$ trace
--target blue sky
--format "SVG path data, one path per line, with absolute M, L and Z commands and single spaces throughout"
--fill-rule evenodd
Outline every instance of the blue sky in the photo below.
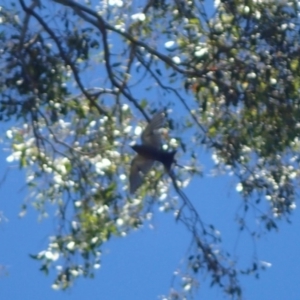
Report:
M 28 192 L 24 187 L 24 174 L 16 168 L 11 168 L 5 182 L 0 187 L 0 208 L 7 220 L 0 223 L 0 264 L 6 266 L 8 275 L 0 275 L 0 299 L 24 300 L 29 299 L 86 299 L 119 300 L 127 299 L 134 300 L 149 300 L 158 299 L 159 295 L 167 294 L 171 284 L 172 274 L 181 265 L 190 241 L 189 235 L 180 224 L 176 223 L 171 215 L 164 213 L 157 213 L 152 223 L 152 229 L 146 226 L 124 238 L 113 238 L 103 249 L 102 264 L 94 279 L 86 279 L 80 278 L 71 289 L 65 292 L 52 290 L 51 286 L 54 278 L 53 273 L 46 277 L 39 269 L 39 263 L 29 257 L 29 254 L 35 254 L 44 249 L 50 235 L 54 233 L 55 226 L 52 217 L 39 223 L 37 214 L 33 209 L 29 209 L 27 215 L 21 220 L 18 216 L 21 205 Z M 295 300 L 300 300 L 300 288 L 298 284 L 300 276 L 300 214 L 297 208 L 291 218 L 292 224 L 288 224 L 284 221 L 279 224 L 279 231 L 265 235 L 253 245 L 252 241 L 245 231 L 239 234 L 237 225 L 234 221 L 241 199 L 235 190 L 236 183 L 233 178 L 224 176 L 216 178 L 205 176 L 194 180 L 185 192 L 197 208 L 202 219 L 206 222 L 215 225 L 222 235 L 224 248 L 235 255 L 245 265 L 250 262 L 255 250 L 259 259 L 271 263 L 272 267 L 261 273 L 259 281 L 249 276 L 241 277 L 245 299 L 252 300 L 280 300 L 284 299 Z M 209 288 L 209 278 L 206 273 L 199 277 L 200 289 L 195 299 L 225 299 L 219 288 Z M 6 160 L 7 152 L 0 152 L 0 160 L 2 167 L 0 174 L 0 182 L 8 167 Z M 211 165 L 210 157 L 202 152 L 201 161 L 204 165 Z
M 8 274 L 0 276 L 0 299 L 12 299 L 16 300 L 33 299 L 87 299 L 118 300 L 123 299 L 140 300 L 157 299 L 159 295 L 166 294 L 171 284 L 172 274 L 178 267 L 182 266 L 181 262 L 186 252 L 189 241 L 189 236 L 182 226 L 174 221 L 171 215 L 163 213 L 159 213 L 154 217 L 152 230 L 147 226 L 125 238 L 113 238 L 103 249 L 102 264 L 94 279 L 79 279 L 68 292 L 54 291 L 50 288 L 53 279 L 53 275 L 46 276 L 38 270 L 40 264 L 29 257 L 29 253 L 37 253 L 45 246 L 49 235 L 53 233 L 55 222 L 50 218 L 38 223 L 36 211 L 29 209 L 28 214 L 21 220 L 18 215 L 22 201 L 27 194 L 27 190 L 19 191 L 23 186 L 24 176 L 19 170 L 15 169 L 10 171 L 8 176 L 0 191 L 0 209 L 8 220 L 0 224 L 0 263 L 7 267 Z M 281 222 L 279 232 L 274 232 L 266 235 L 256 242 L 256 251 L 260 260 L 272 263 L 272 267 L 261 273 L 260 280 L 249 277 L 241 277 L 245 299 L 268 300 L 280 300 L 284 299 L 295 300 L 300 299 L 300 288 L 298 284 L 300 276 L 300 238 L 298 230 L 300 226 L 300 216 L 297 209 L 291 219 L 293 224 Z M 243 263 L 249 262 L 253 253 L 253 244 L 246 232 L 239 234 L 234 218 L 240 199 L 235 190 L 235 184 L 232 178 L 224 176 L 215 178 L 211 177 L 199 178 L 193 182 L 186 192 L 198 209 L 202 217 L 205 221 L 216 225 L 222 234 L 224 245 L 228 251 L 232 251 Z M 200 278 L 200 289 L 195 299 L 224 299 L 222 292 L 217 288 L 209 288 L 209 277 L 205 274 Z M 7 154 L 2 152 L 0 157 L 3 167 L 1 175 L 5 172 L 7 165 L 5 159 Z M 210 163 L 208 155 L 203 155 L 204 163 Z

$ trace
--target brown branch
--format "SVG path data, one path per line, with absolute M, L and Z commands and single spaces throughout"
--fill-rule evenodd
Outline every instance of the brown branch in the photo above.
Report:
M 146 114 L 143 108 L 139 105 L 139 101 L 133 97 L 129 91 L 127 91 L 126 86 L 122 85 L 122 81 L 120 84 L 115 78 L 115 75 L 112 70 L 110 62 L 110 52 L 107 40 L 107 31 L 104 23 L 102 19 L 100 18 L 98 23 L 94 20 L 90 18 L 81 11 L 76 9 L 74 9 L 78 15 L 88 22 L 94 25 L 96 28 L 100 30 L 102 36 L 102 40 L 104 48 L 104 52 L 105 64 L 108 75 L 111 82 L 115 87 L 117 87 L 122 94 L 137 107 L 147 120 L 149 121 L 150 119 Z
M 171 58 L 150 47 L 149 45 L 143 42 L 138 40 L 131 35 L 127 32 L 120 30 L 109 24 L 105 22 L 101 16 L 91 9 L 85 6 L 71 0 L 53 0 L 56 2 L 68 6 L 74 10 L 78 13 L 78 11 L 84 12 L 96 18 L 97 20 L 89 19 L 89 23 L 90 23 L 97 27 L 97 24 L 101 24 L 101 27 L 116 33 L 125 38 L 129 41 L 137 46 L 142 47 L 148 51 L 151 54 L 155 56 L 178 72 L 186 76 L 191 77 L 200 77 L 207 73 L 208 71 L 205 66 L 202 71 L 196 69 L 192 70 L 181 69 Z

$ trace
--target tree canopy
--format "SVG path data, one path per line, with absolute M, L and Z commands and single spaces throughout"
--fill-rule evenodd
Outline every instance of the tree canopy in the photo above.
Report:
M 205 271 L 210 274 L 212 284 L 217 285 L 231 297 L 239 299 L 242 295 L 239 274 L 258 274 L 261 268 L 255 260 L 245 269 L 241 269 L 238 262 L 222 246 L 220 237 L 213 225 L 206 225 L 192 203 L 199 199 L 199 195 L 188 195 L 183 191 L 192 179 L 201 180 L 203 170 L 199 157 L 200 149 L 205 149 L 212 157 L 215 165 L 209 170 L 206 166 L 205 173 L 234 175 L 238 183 L 236 189 L 244 203 L 237 225 L 243 231 L 247 226 L 247 211 L 254 210 L 260 225 L 251 229 L 252 236 L 258 236 L 263 226 L 265 233 L 277 228 L 281 220 L 288 221 L 294 209 L 299 184 L 300 116 L 299 104 L 300 72 L 299 1 L 259 0 L 228 0 L 212 1 L 151 0 L 138 2 L 117 0 L 95 1 L 52 0 L 48 2 L 19 0 L 13 3 L 4 2 L 0 10 L 0 63 L 0 120 L 7 123 L 6 142 L 12 151 L 7 158 L 8 163 L 18 163 L 21 168 L 26 170 L 26 184 L 30 189 L 30 201 L 23 204 L 24 215 L 30 202 L 45 218 L 48 214 L 50 205 L 55 208 L 56 232 L 50 237 L 47 248 L 32 257 L 40 262 L 42 270 L 47 273 L 55 266 L 60 266 L 53 288 L 67 289 L 79 275 L 92 276 L 100 264 L 102 244 L 109 242 L 111 236 L 123 236 L 151 221 L 153 215 L 159 213 L 157 208 L 174 215 L 174 219 L 188 230 L 193 241 L 186 262 L 188 269 L 182 289 L 168 296 L 171 300 L 193 292 L 194 281 Z M 142 131 L 153 114 L 163 108 L 167 115 L 167 121 L 162 131 L 165 150 L 177 150 L 177 160 L 181 167 L 173 165 L 172 176 L 168 176 L 159 164 L 147 175 L 144 184 L 133 195 L 129 193 L 128 182 L 130 163 L 134 154 L 129 145 L 138 140 Z

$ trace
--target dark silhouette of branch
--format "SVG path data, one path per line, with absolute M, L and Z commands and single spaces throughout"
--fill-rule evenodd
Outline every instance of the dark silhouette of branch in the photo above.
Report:
M 82 83 L 77 69 L 74 64 L 65 53 L 58 38 L 57 38 L 55 34 L 50 28 L 44 20 L 32 9 L 26 6 L 23 0 L 20 0 L 21 5 L 24 11 L 29 14 L 33 16 L 43 27 L 47 33 L 48 33 L 55 43 L 59 51 L 61 57 L 65 62 L 68 66 L 69 65 L 72 70 L 75 79 L 81 91 L 85 96 L 91 103 L 91 105 L 95 107 L 99 112 L 101 115 L 105 115 L 108 116 L 108 112 L 96 102 L 96 99 L 89 94 L 84 87 Z

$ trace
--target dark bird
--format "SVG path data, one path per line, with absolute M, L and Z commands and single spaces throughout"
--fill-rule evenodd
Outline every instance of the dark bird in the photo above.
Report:
M 134 193 L 141 185 L 143 181 L 144 176 L 149 172 L 155 161 L 161 162 L 164 166 L 166 171 L 169 172 L 171 167 L 172 163 L 176 163 L 174 158 L 176 151 L 168 152 L 161 148 L 161 137 L 158 131 L 162 126 L 164 122 L 165 118 L 164 112 L 160 111 L 153 116 L 149 123 L 146 127 L 141 136 L 142 144 L 132 146 L 132 149 L 138 153 L 132 161 L 131 166 L 129 179 L 130 187 L 130 193 Z

